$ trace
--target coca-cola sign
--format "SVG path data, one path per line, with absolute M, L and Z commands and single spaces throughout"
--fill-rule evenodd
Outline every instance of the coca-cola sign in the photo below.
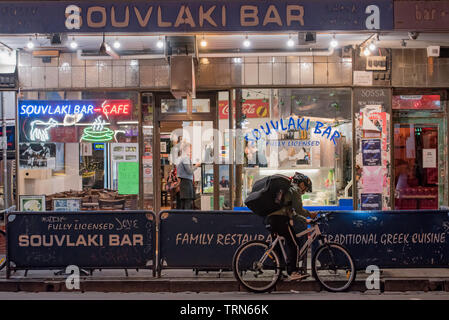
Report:
M 269 102 L 265 100 L 261 99 L 254 99 L 252 100 L 246 100 L 242 104 L 242 111 L 244 115 L 248 118 L 269 118 Z M 229 115 L 229 105 L 228 101 L 224 100 L 225 101 L 219 101 L 219 105 L 220 119 L 228 119 Z M 235 114 L 235 103 L 233 103 L 234 109 L 234 116 Z

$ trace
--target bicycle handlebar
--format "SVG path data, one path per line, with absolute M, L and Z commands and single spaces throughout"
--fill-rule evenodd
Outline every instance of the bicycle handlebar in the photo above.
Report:
M 326 219 L 326 218 L 329 213 L 326 211 L 316 211 L 319 215 L 312 220 L 311 223 L 311 224 L 315 224 L 319 222 L 321 220 Z

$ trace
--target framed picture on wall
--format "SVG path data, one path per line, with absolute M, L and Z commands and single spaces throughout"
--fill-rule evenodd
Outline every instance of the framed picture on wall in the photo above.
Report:
M 72 211 L 80 211 L 81 209 L 81 198 L 54 198 L 52 202 L 53 206 L 53 211 L 65 212 Z
M 19 207 L 20 211 L 27 212 L 41 212 L 46 211 L 46 208 L 45 195 L 20 195 L 19 198 Z

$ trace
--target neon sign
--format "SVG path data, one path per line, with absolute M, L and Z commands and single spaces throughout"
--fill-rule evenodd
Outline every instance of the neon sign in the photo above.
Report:
M 107 117 L 110 115 L 114 116 L 127 115 L 131 115 L 132 103 L 130 100 L 108 100 L 78 101 L 67 101 L 63 100 L 61 101 L 19 101 L 19 116 L 33 117 L 44 116 L 62 116 L 78 114 L 87 115 L 102 114 Z
M 90 142 L 106 142 L 110 141 L 114 139 L 115 133 L 114 131 L 108 128 L 104 127 L 105 126 L 105 122 L 100 115 L 94 122 L 92 126 L 84 129 L 83 134 L 80 141 L 83 142 L 83 141 Z

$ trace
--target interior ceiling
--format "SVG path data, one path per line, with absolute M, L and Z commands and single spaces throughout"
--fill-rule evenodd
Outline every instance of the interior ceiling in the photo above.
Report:
M 68 46 L 69 42 L 74 38 L 78 44 L 78 49 L 86 51 L 98 51 L 102 41 L 103 34 L 68 34 L 65 43 L 58 45 L 51 45 L 49 35 L 4 35 L 0 35 L 0 49 L 4 45 L 14 49 L 24 49 L 30 38 L 32 38 L 35 45 L 34 50 L 42 49 L 55 48 L 69 52 L 71 51 Z M 334 33 L 317 33 L 316 44 L 300 45 L 297 44 L 297 33 L 284 34 L 248 34 L 248 38 L 251 42 L 250 51 L 265 50 L 302 50 L 310 48 L 317 49 L 327 49 Z M 449 46 L 449 33 L 420 33 L 416 40 L 410 40 L 407 32 L 392 32 L 386 33 L 382 32 L 379 36 L 378 46 L 388 48 L 402 48 L 401 41 L 405 40 L 407 48 L 425 48 L 431 45 Z M 159 35 L 149 34 L 118 34 L 106 34 L 106 42 L 111 45 L 115 40 L 119 40 L 122 45 L 118 51 L 153 52 L 162 52 L 162 49 L 158 49 L 156 44 L 159 39 Z M 211 35 L 207 34 L 203 36 L 207 42 L 207 48 L 198 47 L 200 51 L 235 51 L 243 48 L 242 42 L 245 38 L 246 34 L 219 34 Z M 350 45 L 359 45 L 374 34 L 372 33 L 335 33 L 336 39 L 339 43 L 338 47 Z M 290 36 L 295 42 L 294 48 L 287 48 L 286 43 Z M 203 35 L 197 35 L 197 42 L 202 41 Z

